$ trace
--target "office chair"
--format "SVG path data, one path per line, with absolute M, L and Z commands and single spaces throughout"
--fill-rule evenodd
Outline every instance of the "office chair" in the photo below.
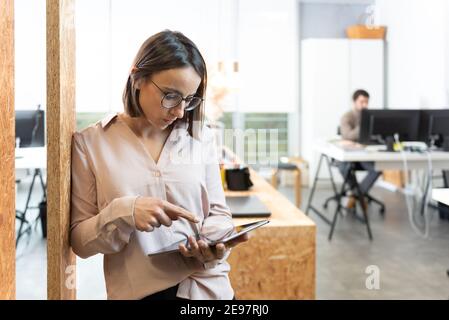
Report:
M 355 192 L 354 188 L 351 188 L 350 184 L 346 182 L 346 186 L 347 185 L 343 191 L 344 192 L 340 195 L 335 194 L 327 198 L 323 204 L 323 209 L 327 209 L 330 202 L 332 201 L 336 201 L 340 197 L 345 197 L 349 196 L 351 191 L 351 194 L 355 194 Z M 368 192 L 363 195 L 366 200 L 368 205 L 372 203 L 376 203 L 379 207 L 379 211 L 383 216 L 385 212 L 385 204 L 371 195 Z M 350 180 L 353 176 L 355 180 L 355 172 L 360 170 L 358 170 L 355 166 L 352 166 L 349 170 L 354 172 L 354 174 L 349 176 L 348 180 L 349 178 Z M 331 160 L 331 166 L 338 167 L 338 162 L 334 160 Z
M 327 209 L 330 202 L 335 201 L 339 198 L 348 196 L 349 192 L 355 195 L 356 191 L 352 189 L 350 183 L 345 183 L 345 187 L 346 186 L 341 195 L 336 194 L 326 199 L 323 205 L 323 209 Z M 363 196 L 367 201 L 369 206 L 373 202 L 380 206 L 379 210 L 380 214 L 384 215 L 385 211 L 385 204 L 381 201 L 370 195 L 368 190 Z M 345 176 L 349 179 L 355 179 L 355 172 L 361 170 L 357 168 L 356 163 L 352 163 L 348 170 L 353 171 L 353 175 L 352 173 Z M 331 158 L 330 165 L 333 167 L 339 168 L 339 166 L 341 163 Z M 339 125 L 337 128 L 337 135 L 341 135 L 341 129 Z M 354 183 L 351 184 L 354 185 Z

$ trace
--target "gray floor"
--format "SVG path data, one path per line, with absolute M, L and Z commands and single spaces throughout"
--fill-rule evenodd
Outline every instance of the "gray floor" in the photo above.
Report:
M 379 214 L 378 208 L 374 203 L 370 207 L 369 215 L 374 239 L 370 241 L 367 234 L 366 226 L 350 213 L 339 219 L 331 242 L 328 241 L 329 226 L 311 212 L 311 218 L 317 223 L 317 299 L 449 299 L 449 279 L 445 273 L 449 266 L 449 221 L 440 220 L 436 211 L 432 210 L 430 235 L 428 239 L 424 239 L 415 233 L 410 226 L 403 196 L 399 193 L 393 193 L 377 187 L 373 192 L 373 196 L 383 200 L 387 207 L 385 217 Z M 380 281 L 378 290 L 368 290 L 365 283 L 369 275 L 365 272 L 368 266 L 375 266 L 379 269 Z M 331 195 L 331 190 L 321 190 L 317 195 L 316 200 L 317 208 L 321 208 L 324 199 Z M 330 218 L 333 214 L 334 205 L 330 207 L 326 215 Z M 285 195 L 293 192 L 290 190 L 284 190 Z M 304 191 L 306 198 L 309 190 Z
M 409 224 L 403 195 L 376 188 L 373 194 L 384 201 L 388 207 L 385 217 L 380 216 L 374 204 L 370 209 L 370 216 L 374 240 L 369 242 L 364 224 L 349 214 L 340 219 L 331 242 L 326 239 L 330 228 L 312 213 L 311 217 L 317 224 L 317 299 L 449 299 L 449 279 L 446 274 L 449 264 L 449 221 L 441 221 L 435 212 L 431 223 L 430 238 L 424 239 L 414 233 Z M 17 252 L 17 299 L 46 299 L 46 242 L 42 239 L 39 227 L 31 235 L 24 238 L 19 245 Z M 86 260 L 78 259 L 77 266 L 78 299 L 105 299 L 105 293 L 101 255 Z M 366 286 L 366 267 L 375 265 L 379 271 L 379 289 L 369 290 Z M 18 187 L 18 209 L 23 206 L 29 178 Z M 316 203 L 320 204 L 323 199 L 330 195 L 330 190 L 321 187 L 316 196 Z M 281 186 L 280 191 L 293 201 L 293 189 Z M 38 187 L 32 200 L 36 202 L 41 195 Z M 304 198 L 307 198 L 308 190 L 304 190 Z M 330 206 L 328 216 L 332 215 Z M 35 213 L 30 211 L 30 218 Z
M 38 223 L 37 228 L 33 228 L 31 235 L 26 235 L 20 241 L 16 251 L 16 295 L 17 299 L 46 299 L 47 295 L 46 277 L 47 271 L 46 264 L 47 254 L 46 241 L 42 236 L 40 225 Z M 77 258 L 76 278 L 77 280 L 77 299 L 106 299 L 106 293 L 102 270 L 103 266 L 101 255 L 97 255 L 88 259 L 83 259 Z M 32 178 L 28 177 L 19 184 L 17 191 L 17 209 L 21 210 L 24 207 L 29 186 Z M 32 205 L 38 203 L 42 196 L 42 192 L 39 186 L 35 186 L 32 199 Z M 37 210 L 31 210 L 27 216 L 31 221 L 37 216 Z

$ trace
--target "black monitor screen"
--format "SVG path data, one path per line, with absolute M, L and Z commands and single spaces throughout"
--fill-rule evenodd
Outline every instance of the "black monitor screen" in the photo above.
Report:
M 430 146 L 431 140 L 437 146 L 441 146 L 443 142 L 444 138 L 449 136 L 449 109 L 436 109 L 434 110 L 422 110 L 421 113 L 419 140 L 428 143 Z
M 398 133 L 400 141 L 414 141 L 418 140 L 418 131 L 420 115 L 419 110 L 363 110 L 361 120 L 360 136 L 359 141 L 365 144 L 384 143 L 387 137 L 391 137 Z
M 445 115 L 447 116 L 439 116 L 441 117 L 436 116 L 432 116 L 430 134 L 434 135 L 438 135 L 449 136 L 449 115 Z
M 40 147 L 45 146 L 45 116 L 44 111 L 40 110 L 16 110 L 15 115 L 15 125 L 16 139 L 19 138 L 20 140 L 20 145 L 17 147 Z
M 384 139 L 389 136 L 393 136 L 396 134 L 398 134 L 401 141 L 413 141 L 417 139 L 416 126 L 414 126 L 415 120 L 408 117 L 395 117 L 371 116 L 370 121 L 370 132 L 372 136 L 379 136 Z

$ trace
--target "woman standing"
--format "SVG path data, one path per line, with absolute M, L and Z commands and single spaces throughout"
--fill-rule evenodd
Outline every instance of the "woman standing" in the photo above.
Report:
M 230 267 L 226 260 L 232 246 L 248 239 L 245 235 L 226 245 L 221 243 L 212 248 L 203 240 L 196 241 L 191 235 L 200 234 L 219 240 L 233 229 L 230 211 L 226 204 L 212 135 L 208 128 L 203 126 L 204 100 L 207 78 L 205 62 L 195 44 L 180 32 L 162 31 L 146 40 L 136 55 L 123 95 L 124 112 L 110 116 L 73 135 L 72 156 L 71 245 L 77 255 L 84 258 L 100 253 L 104 254 L 104 273 L 108 299 L 232 299 L 234 295 L 228 276 Z M 158 250 L 188 237 L 189 246 L 181 245 L 178 252 L 147 257 L 147 249 Z

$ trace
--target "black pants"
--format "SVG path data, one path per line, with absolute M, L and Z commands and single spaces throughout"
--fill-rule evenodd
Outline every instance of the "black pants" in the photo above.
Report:
M 171 287 L 161 291 L 155 293 L 145 297 L 141 300 L 150 300 L 154 301 L 167 300 L 178 300 L 185 301 L 189 299 L 180 298 L 176 296 L 178 289 L 179 284 L 175 286 Z M 235 297 L 232 299 L 235 300 Z
M 359 170 L 368 171 L 368 173 L 361 183 L 359 184 L 362 193 L 367 194 L 381 174 L 382 173 L 374 170 L 374 163 L 370 162 L 357 162 L 353 163 L 347 162 L 339 162 L 338 167 L 343 177 L 346 177 L 350 170 Z M 349 185 L 351 189 L 355 189 L 355 182 L 349 179 Z
M 178 289 L 179 284 L 174 286 L 166 289 L 152 294 L 145 297 L 141 300 L 150 300 L 154 301 L 167 300 L 187 300 L 189 299 L 180 298 L 176 296 Z

